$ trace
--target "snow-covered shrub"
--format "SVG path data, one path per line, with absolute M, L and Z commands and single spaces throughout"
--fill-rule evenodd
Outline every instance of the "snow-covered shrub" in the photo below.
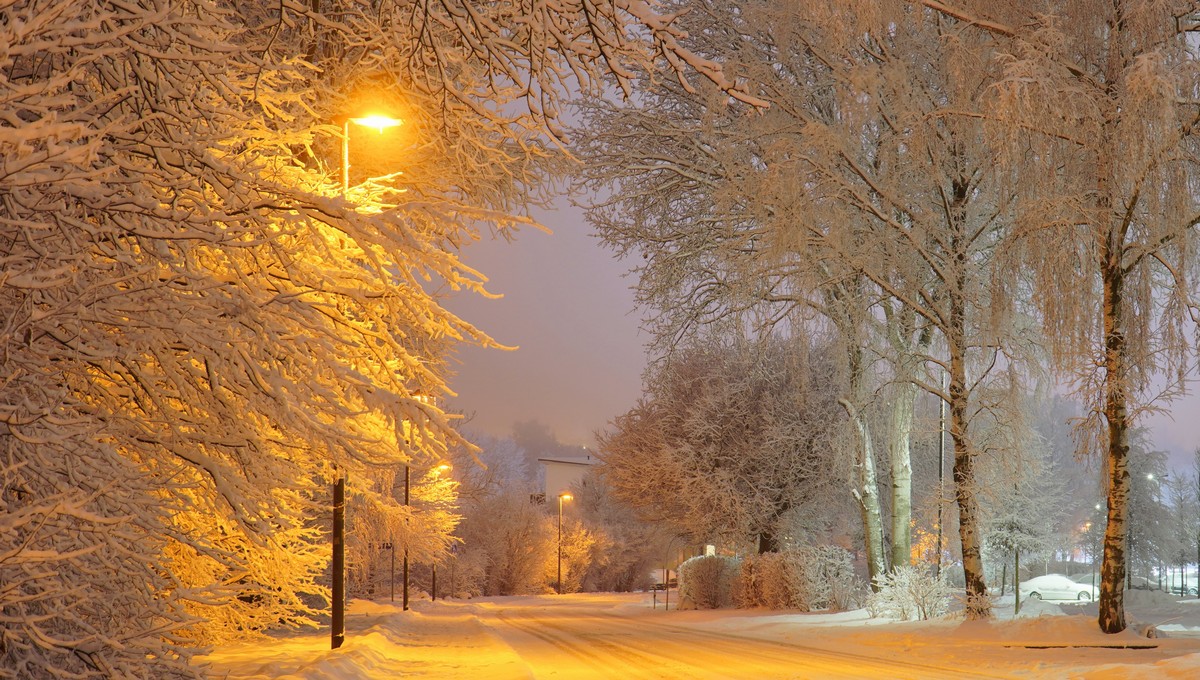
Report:
M 551 518 L 547 517 L 542 506 L 531 504 L 528 491 L 520 486 L 503 492 L 484 496 L 463 505 L 463 520 L 457 532 L 464 542 L 459 556 L 485 568 L 479 594 L 496 595 L 536 594 L 546 591 L 546 575 L 556 569 L 556 528 Z
M 748 557 L 744 560 L 738 581 L 737 598 L 739 606 L 802 610 L 827 609 L 842 610 L 851 607 L 861 586 L 853 571 L 852 559 L 848 551 L 834 546 L 804 546 L 777 553 L 770 553 Z
M 724 556 L 702 556 L 688 559 L 678 567 L 680 609 L 713 609 L 733 606 L 734 602 L 733 594 L 740 569 L 740 559 Z
M 877 578 L 879 590 L 868 598 L 867 609 L 872 617 L 883 617 L 901 620 L 926 620 L 946 613 L 951 597 L 951 588 L 946 579 L 944 571 L 936 577 L 924 570 L 908 566 L 903 566 Z

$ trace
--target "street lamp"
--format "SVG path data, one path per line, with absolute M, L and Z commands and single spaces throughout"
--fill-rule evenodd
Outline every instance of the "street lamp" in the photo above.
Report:
M 573 496 L 565 492 L 558 495 L 558 529 L 557 552 L 557 575 L 556 592 L 562 594 L 562 530 L 563 506 L 563 501 L 572 500 Z
M 342 193 L 343 197 L 348 193 L 349 185 L 349 137 L 350 123 L 375 129 L 381 134 L 387 128 L 401 125 L 404 121 L 385 116 L 373 114 L 365 117 L 347 118 L 343 124 L 342 155 Z
M 345 573 L 344 550 L 345 485 L 346 477 L 342 473 L 335 483 L 333 493 L 333 510 L 331 584 L 331 649 L 337 649 L 343 644 L 345 636 Z

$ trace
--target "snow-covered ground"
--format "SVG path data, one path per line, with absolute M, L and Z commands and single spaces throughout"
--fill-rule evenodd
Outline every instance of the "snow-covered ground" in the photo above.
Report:
M 869 619 L 863 610 L 833 614 L 735 610 L 663 612 L 660 595 L 656 609 L 649 593 L 487 598 L 468 601 L 417 602 L 409 613 L 392 604 L 353 601 L 347 620 L 347 640 L 339 650 L 329 650 L 329 631 L 274 636 L 264 641 L 225 646 L 198 661 L 210 665 L 215 677 L 233 680 L 327 680 L 393 678 L 459 679 L 576 678 L 900 677 L 905 678 L 978 677 L 1031 678 L 1200 678 L 1200 600 L 1175 598 L 1162 593 L 1133 591 L 1126 594 L 1131 629 L 1113 637 L 1097 632 L 1095 604 L 1023 603 L 1021 617 L 1013 619 L 1011 597 L 1000 600 L 994 622 L 963 623 L 958 620 L 901 623 Z M 1167 637 L 1148 638 L 1137 633 L 1153 626 Z

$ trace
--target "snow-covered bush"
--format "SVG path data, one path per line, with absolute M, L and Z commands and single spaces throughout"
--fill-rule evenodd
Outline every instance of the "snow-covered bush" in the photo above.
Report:
M 476 554 L 483 555 L 484 578 L 479 595 L 497 595 L 536 594 L 546 590 L 546 574 L 555 569 L 556 547 L 555 524 L 545 513 L 543 506 L 532 504 L 527 489 L 517 487 L 507 491 L 476 499 L 463 506 L 463 521 L 458 531 L 463 541 L 462 556 L 469 558 Z
M 739 575 L 741 559 L 724 556 L 702 556 L 688 559 L 678 566 L 679 598 L 681 609 L 713 609 L 733 606 L 735 582 Z
M 945 570 L 937 578 L 925 570 L 908 566 L 903 566 L 878 578 L 879 591 L 870 595 L 866 604 L 871 617 L 883 617 L 901 620 L 927 620 L 945 613 L 950 602 L 952 590 L 945 577 Z
M 796 609 L 807 611 L 818 609 L 842 610 L 850 607 L 861 588 L 853 569 L 852 559 L 848 551 L 834 546 L 803 546 L 782 552 L 757 555 L 744 558 L 737 583 L 737 601 L 739 607 L 764 607 L 776 609 Z

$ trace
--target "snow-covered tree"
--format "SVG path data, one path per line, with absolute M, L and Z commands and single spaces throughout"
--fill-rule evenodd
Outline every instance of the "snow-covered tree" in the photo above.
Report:
M 1135 428 L 1130 434 L 1129 494 L 1127 513 L 1127 534 L 1125 542 L 1129 558 L 1125 585 L 1130 584 L 1130 576 L 1135 575 L 1150 578 L 1169 557 L 1174 540 L 1168 507 L 1166 453 L 1151 448 L 1148 431 L 1142 428 Z
M 1181 572 L 1186 572 L 1188 565 L 1195 563 L 1197 546 L 1196 538 L 1200 523 L 1200 511 L 1195 492 L 1195 481 L 1191 474 L 1172 470 L 1164 481 L 1164 499 L 1168 505 L 1166 523 L 1170 543 L 1164 556 L 1167 567 L 1178 567 Z
M 817 347 L 807 357 L 797 354 L 787 341 L 772 337 L 759 342 L 712 339 L 705 344 L 685 349 L 648 371 L 645 381 L 647 394 L 635 408 L 615 419 L 611 429 L 598 437 L 604 477 L 616 497 L 638 508 L 645 517 L 670 523 L 678 532 L 688 535 L 740 542 L 756 539 L 759 553 L 780 550 L 789 513 L 821 512 L 831 479 L 826 470 L 832 463 L 828 454 L 836 421 L 830 364 Z
M 768 324 L 798 311 L 823 313 L 845 335 L 839 309 L 828 309 L 824 295 L 850 290 L 850 300 L 864 295 L 868 307 L 895 313 L 857 314 L 858 324 L 883 317 L 902 329 L 905 341 L 895 346 L 916 356 L 891 355 L 899 382 L 912 380 L 949 403 L 959 535 L 972 616 L 986 616 L 988 607 L 982 569 L 975 463 L 978 452 L 970 432 L 975 387 L 1003 354 L 1019 355 L 1027 324 L 1012 322 L 1013 288 L 995 285 L 994 259 L 1011 223 L 1011 190 L 1001 183 L 984 129 L 980 96 L 1002 73 L 990 59 L 995 45 L 986 35 L 964 34 L 958 21 L 908 5 L 817 10 L 770 3 L 713 1 L 693 4 L 693 42 L 741 71 L 770 108 L 755 116 L 713 91 L 694 95 L 665 84 L 640 96 L 637 108 L 596 104 L 581 146 L 592 185 L 615 188 L 589 213 L 604 238 L 622 254 L 641 254 L 639 299 L 659 310 L 668 340 L 694 326 L 750 309 Z M 852 348 L 871 336 L 860 328 L 843 341 Z M 896 437 L 907 433 L 903 409 L 894 420 Z M 948 388 L 923 373 L 948 374 Z M 868 534 L 878 522 L 867 517 Z M 888 446 L 900 456 L 907 448 Z
M 305 619 L 301 594 L 322 591 L 313 581 L 324 561 L 316 519 L 327 511 L 329 480 L 346 475 L 364 502 L 382 503 L 380 488 L 353 485 L 381 469 L 432 464 L 460 439 L 426 395 L 443 395 L 447 354 L 456 342 L 491 343 L 485 335 L 440 307 L 436 287 L 482 291 L 482 276 L 459 263 L 458 252 L 488 228 L 523 224 L 558 156 L 552 143 L 559 100 L 568 81 L 596 87 L 609 75 L 626 84 L 630 67 L 660 58 L 746 99 L 719 67 L 679 46 L 679 29 L 644 3 L 481 5 L 471 2 L 375 4 L 338 0 L 292 5 L 181 0 L 100 4 L 80 1 L 11 0 L 0 4 L 0 103 L 0 262 L 0 445 L 4 452 L 0 537 L 1 677 L 166 677 L 195 675 L 186 665 L 192 646 L 232 632 Z M 342 135 L 342 121 L 369 105 L 406 121 L 392 158 L 374 157 L 364 134 Z M 428 436 L 406 437 L 404 423 L 416 423 Z M 444 542 L 446 526 L 425 533 L 435 545 Z M 353 154 L 345 184 L 343 148 Z
M 457 511 L 458 501 L 457 492 L 458 486 L 449 465 L 440 465 L 424 470 L 408 470 L 409 494 L 405 504 L 405 472 L 392 468 L 373 471 L 370 475 L 370 484 L 365 486 L 368 493 L 353 493 L 347 503 L 347 562 L 350 566 L 349 589 L 352 594 L 378 593 L 391 569 L 390 560 L 407 552 L 410 563 L 430 565 L 442 561 L 455 543 L 452 534 L 461 518 Z
M 990 132 L 1004 152 L 998 157 L 1019 200 L 1015 207 L 1022 247 L 1016 253 L 1021 269 L 1032 270 L 1032 300 L 1040 311 L 1056 364 L 1075 378 L 1090 410 L 1082 450 L 1103 450 L 1107 480 L 1107 517 L 1099 618 L 1100 629 L 1113 634 L 1126 628 L 1122 586 L 1127 572 L 1132 453 L 1130 433 L 1149 398 L 1150 378 L 1159 371 L 1169 378 L 1168 396 L 1179 387 L 1196 345 L 1186 340 L 1189 324 L 1194 333 L 1197 321 L 1196 254 L 1200 198 L 1195 190 L 1200 146 L 1197 82 L 1200 69 L 1196 45 L 1200 16 L 1191 0 L 1083 0 L 1034 6 L 1023 2 L 926 2 L 922 4 L 997 42 L 993 60 L 1004 67 L 1004 76 L 983 92 Z
M 631 506 L 617 501 L 609 487 L 606 478 L 596 466 L 585 473 L 582 485 L 574 491 L 573 509 L 598 539 L 581 586 L 587 591 L 622 592 L 646 588 L 650 583 L 649 573 L 662 568 L 672 559 L 668 552 L 673 538 L 662 525 L 640 520 Z

